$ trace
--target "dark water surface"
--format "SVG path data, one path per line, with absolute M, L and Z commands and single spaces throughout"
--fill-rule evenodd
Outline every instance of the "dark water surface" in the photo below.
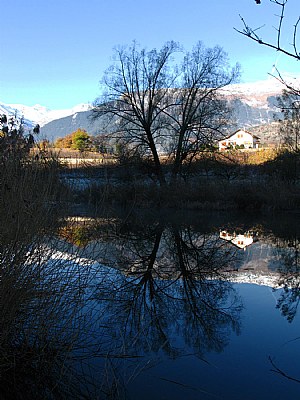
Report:
M 282 318 L 276 308 L 276 301 L 272 292 L 268 287 L 249 284 L 239 284 L 234 287 L 240 295 L 244 306 L 241 316 L 242 322 L 240 335 L 231 334 L 227 345 L 220 353 L 212 352 L 205 355 L 205 362 L 192 355 L 184 356 L 174 360 L 164 356 L 158 365 L 142 374 L 129 387 L 130 398 L 135 399 L 143 398 L 148 399 L 231 399 L 297 399 L 300 395 L 299 383 L 289 380 L 275 372 L 269 358 L 271 357 L 276 366 L 292 377 L 299 377 L 300 358 L 299 333 L 299 318 L 295 319 L 292 325 Z
M 87 215 L 76 220 L 81 236 L 76 236 L 82 256 L 95 262 L 97 273 L 90 300 L 93 306 L 91 342 L 98 347 L 98 356 L 93 355 L 85 372 L 90 373 L 98 387 L 95 392 L 99 398 L 134 399 L 185 399 L 189 400 L 204 399 L 300 399 L 300 324 L 298 306 L 300 297 L 299 232 L 299 214 L 263 217 L 234 215 L 206 215 L 194 214 L 171 218 L 154 216 L 150 218 L 137 217 L 124 219 L 117 217 L 87 219 Z M 67 240 L 75 240 L 74 232 Z

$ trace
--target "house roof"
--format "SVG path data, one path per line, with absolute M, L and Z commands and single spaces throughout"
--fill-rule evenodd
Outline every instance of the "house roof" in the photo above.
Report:
M 233 133 L 228 136 L 225 137 L 218 141 L 220 142 L 224 140 L 228 139 L 235 135 L 237 133 L 241 131 L 242 131 L 249 134 L 250 135 L 255 139 L 259 140 L 261 139 L 257 136 L 246 130 L 242 129 L 239 129 L 237 130 Z

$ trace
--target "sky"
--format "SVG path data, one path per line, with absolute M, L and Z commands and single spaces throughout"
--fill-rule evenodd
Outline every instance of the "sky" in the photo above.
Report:
M 12 0 L 1 2 L 1 24 L 0 47 L 1 51 L 0 70 L 0 102 L 8 104 L 41 105 L 53 110 L 69 108 L 81 103 L 92 103 L 101 93 L 100 81 L 105 71 L 112 62 L 113 48 L 119 45 L 130 45 L 134 39 L 143 47 L 149 49 L 162 47 L 165 42 L 172 40 L 179 42 L 185 49 L 190 50 L 200 39 L 207 48 L 219 45 L 227 52 L 231 64 L 240 63 L 242 72 L 240 82 L 251 82 L 267 79 L 274 70 L 274 64 L 283 73 L 299 76 L 300 70 L 299 62 L 256 43 L 237 32 L 234 28 L 243 29 L 240 14 L 251 27 L 260 28 L 258 32 L 265 39 L 274 40 L 276 35 L 275 26 L 277 26 L 279 8 L 268 0 L 261 0 L 262 4 L 258 5 L 254 0 L 85 0 Z M 293 32 L 291 28 L 300 14 L 300 0 L 288 0 L 282 38 L 282 45 L 290 46 Z

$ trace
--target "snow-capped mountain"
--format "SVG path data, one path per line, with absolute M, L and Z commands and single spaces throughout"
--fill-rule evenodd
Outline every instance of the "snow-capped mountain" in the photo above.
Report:
M 19 118 L 23 117 L 24 121 L 27 126 L 33 126 L 39 124 L 41 127 L 50 122 L 70 115 L 74 115 L 75 113 L 87 111 L 92 107 L 88 104 L 79 104 L 74 107 L 69 109 L 55 110 L 51 110 L 45 107 L 38 104 L 32 106 L 28 106 L 20 104 L 6 104 L 0 102 L 0 114 L 5 114 L 11 116 L 15 115 Z
M 44 137 L 53 140 L 58 137 L 62 137 L 70 133 L 79 128 L 85 129 L 91 134 L 101 133 L 107 131 L 108 127 L 107 122 L 104 118 L 92 123 L 91 117 L 91 105 L 87 104 L 80 104 L 70 109 L 60 110 L 50 110 L 38 104 L 31 107 L 19 104 L 6 104 L 0 102 L 0 114 L 14 115 L 16 112 L 18 117 L 23 117 L 26 125 L 30 128 L 38 123 L 42 128 L 41 132 Z M 284 87 L 275 77 L 270 77 L 266 80 L 250 83 L 243 83 L 230 85 L 223 89 L 223 93 L 232 104 L 234 110 L 235 124 L 236 128 L 243 127 L 250 129 L 255 126 L 260 126 L 264 124 L 270 124 L 274 119 L 274 114 L 279 114 L 280 110 L 277 106 L 277 97 L 281 94 Z M 289 82 L 293 87 L 300 87 L 300 77 L 296 79 L 290 79 Z
M 271 96 L 278 96 L 282 91 L 285 87 L 276 79 L 271 77 L 266 80 L 249 83 L 232 84 L 223 89 L 226 96 L 233 97 L 237 97 L 244 100 L 249 106 L 257 106 L 264 107 L 266 103 L 266 99 Z

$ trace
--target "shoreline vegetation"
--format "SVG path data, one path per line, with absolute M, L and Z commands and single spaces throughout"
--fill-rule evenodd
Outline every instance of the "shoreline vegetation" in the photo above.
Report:
M 161 186 L 156 179 L 155 172 L 151 160 L 137 157 L 122 159 L 103 157 L 94 162 L 89 154 L 72 153 L 69 159 L 66 152 L 62 158 L 58 153 L 58 160 L 62 160 L 61 173 L 62 181 L 67 185 L 71 202 L 78 202 L 104 208 L 118 206 L 129 208 L 154 209 L 166 209 L 223 211 L 230 210 L 266 212 L 299 210 L 300 206 L 300 162 L 299 154 L 273 148 L 253 151 L 205 152 L 199 158 L 188 165 L 183 166 L 182 175 L 174 182 Z M 164 173 L 167 177 L 169 173 L 168 160 L 163 163 Z M 69 164 L 68 159 L 72 160 Z

